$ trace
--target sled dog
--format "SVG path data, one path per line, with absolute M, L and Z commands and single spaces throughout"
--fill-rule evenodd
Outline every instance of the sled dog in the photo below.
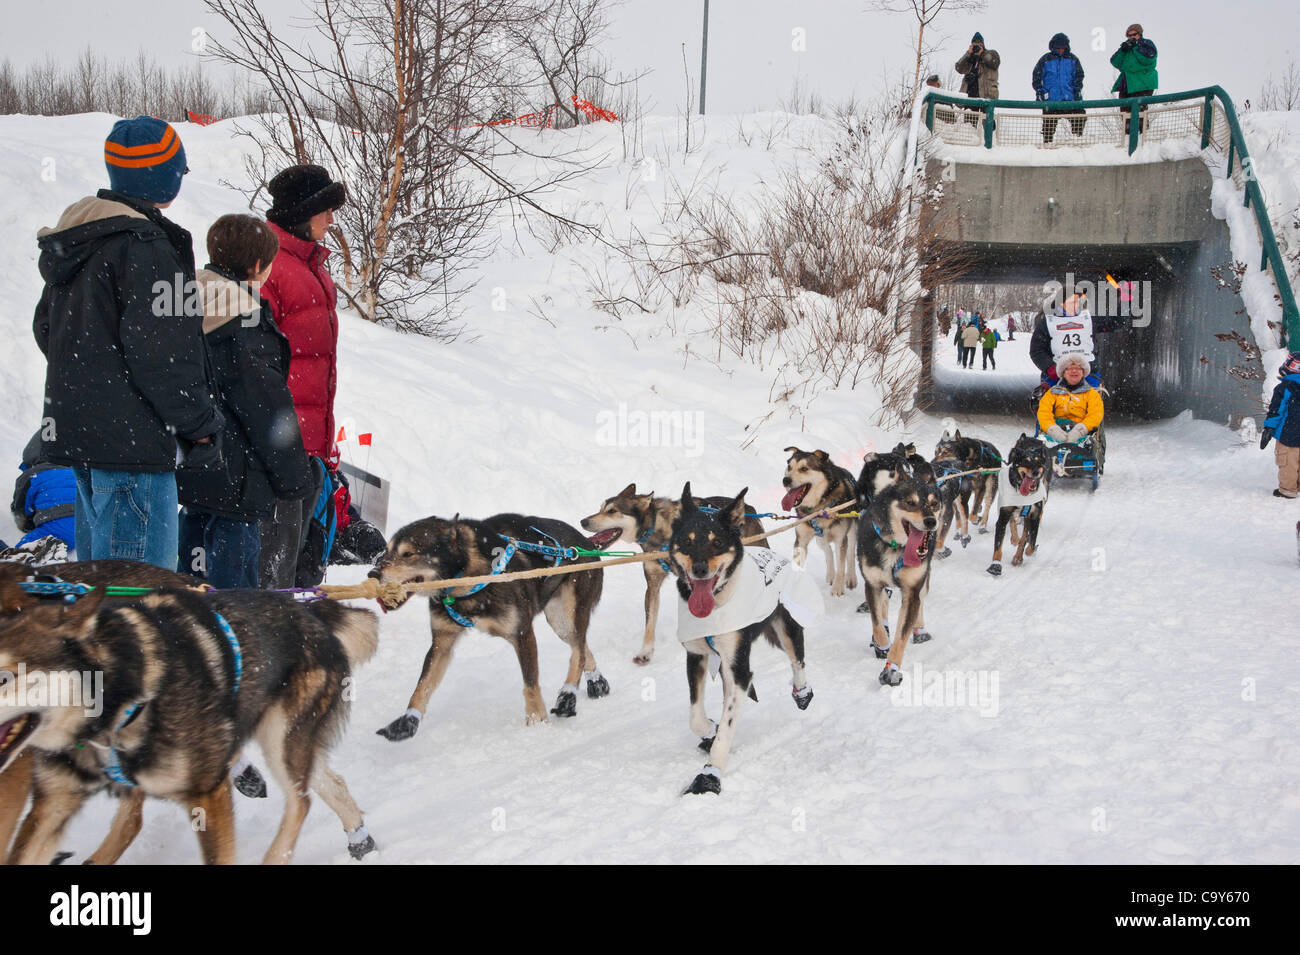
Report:
M 636 541 L 645 552 L 666 551 L 673 523 L 679 515 L 679 502 L 665 497 L 655 497 L 653 493 L 638 494 L 634 482 L 614 496 L 606 499 L 599 510 L 581 520 L 582 529 L 592 533 L 591 544 L 604 550 L 619 540 Z M 641 648 L 633 658 L 635 664 L 644 665 L 652 661 L 655 645 L 655 633 L 662 585 L 670 575 L 666 558 L 642 564 L 646 583 L 644 603 L 645 626 Z M 742 536 L 749 537 L 765 532 L 761 520 L 747 516 L 742 527 Z M 696 504 L 718 508 L 725 507 L 732 499 L 723 497 L 696 498 Z
M 1043 441 L 1022 433 L 1008 456 L 1007 464 L 999 475 L 999 510 L 995 533 L 993 558 L 987 572 L 995 576 L 1002 574 L 1002 546 L 1005 533 L 1009 526 L 1011 543 L 1018 547 L 1011 561 L 1013 566 L 1022 565 L 1024 556 L 1036 553 L 1038 534 L 1050 484 L 1052 455 Z
M 944 483 L 961 485 L 956 489 L 955 506 L 959 540 L 964 548 L 970 543 L 969 523 L 972 517 L 980 533 L 988 533 L 988 519 L 997 487 L 997 473 L 971 474 Z M 962 436 L 958 429 L 950 435 L 946 430 L 938 442 L 934 456 L 936 472 L 957 473 L 976 470 L 997 468 L 1003 461 L 995 446 L 981 439 Z M 940 461 L 947 467 L 939 467 Z
M 456 644 L 469 627 L 510 641 L 517 655 L 523 677 L 526 724 L 546 721 L 547 715 L 538 681 L 538 656 L 533 624 L 539 613 L 570 648 L 570 665 L 552 714 L 562 717 L 576 716 L 578 680 L 585 676 L 587 696 L 597 698 L 609 694 L 609 684 L 599 671 L 586 641 L 590 618 L 602 594 L 603 570 L 598 570 L 496 583 L 480 587 L 450 587 L 429 597 L 431 644 L 406 712 L 377 732 L 394 743 L 415 736 L 431 697 L 447 671 Z M 553 566 L 556 558 L 524 549 L 507 550 L 513 540 L 552 548 L 589 547 L 589 540 L 576 529 L 558 520 L 506 512 L 481 520 L 429 517 L 400 528 L 370 574 L 383 581 L 405 583 L 491 574 L 496 560 L 503 572 Z M 577 563 L 594 562 L 595 557 L 578 557 Z
M 909 637 L 915 644 L 927 641 L 931 636 L 924 623 L 923 601 L 928 589 L 938 515 L 942 506 L 936 488 L 907 478 L 882 490 L 859 518 L 857 555 L 872 619 L 872 646 L 877 658 L 887 661 L 879 677 L 881 684 L 898 685 L 902 678 L 900 666 Z M 889 599 L 886 590 L 893 587 L 901 589 L 902 601 L 896 633 L 891 640 L 887 619 Z
M 793 511 L 802 517 L 855 499 L 857 491 L 853 477 L 849 471 L 834 464 L 825 450 L 806 452 L 794 447 L 784 449 L 790 453 L 782 483 L 786 490 L 781 506 L 784 511 Z M 855 545 L 856 523 L 851 519 L 832 519 L 826 520 L 816 519 L 798 526 L 795 531 L 794 561 L 801 569 L 806 561 L 809 542 L 816 536 L 825 554 L 827 570 L 827 581 L 833 596 L 842 596 L 846 589 L 854 589 L 857 583 L 852 561 Z
M 234 862 L 234 833 L 229 768 L 249 738 L 255 738 L 287 801 L 279 830 L 263 860 L 268 863 L 289 862 L 314 790 L 341 817 L 354 848 L 374 848 L 345 782 L 326 765 L 327 753 L 346 725 L 351 669 L 368 659 L 377 648 L 377 620 L 371 612 L 327 601 L 303 605 L 284 595 L 250 590 L 199 593 L 165 588 L 130 600 L 105 600 L 99 587 L 71 602 L 43 599 L 0 622 L 0 669 L 14 670 L 21 662 L 28 676 L 94 671 L 103 673 L 103 698 L 95 709 L 15 698 L 0 705 L 0 772 L 27 750 L 33 751 L 33 805 L 14 842 L 10 862 L 48 863 L 67 822 L 89 795 L 106 789 L 171 799 L 203 816 L 199 842 L 205 863 Z
M 814 696 L 804 674 L 804 627 L 822 611 L 821 595 L 812 580 L 786 559 L 765 548 L 746 548 L 742 543 L 746 488 L 715 514 L 697 508 L 688 482 L 683 489 L 679 515 L 673 524 L 667 555 L 679 594 L 678 635 L 687 652 L 686 666 L 691 705 L 690 730 L 701 738 L 701 748 L 709 751 L 709 760 L 684 793 L 719 793 L 744 698 L 757 700 L 750 663 L 751 648 L 761 635 L 786 652 L 792 667 L 792 696 L 797 707 L 803 711 Z M 704 704 L 705 677 L 712 662 L 720 670 L 724 700 L 720 721 L 708 719 Z

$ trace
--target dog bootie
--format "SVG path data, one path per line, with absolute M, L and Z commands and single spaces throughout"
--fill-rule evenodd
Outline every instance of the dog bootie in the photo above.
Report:
M 945 546 L 942 550 L 936 552 L 935 559 L 942 560 L 951 556 L 952 552 L 950 547 Z
M 792 688 L 792 696 L 796 705 L 801 711 L 806 709 L 810 703 L 814 695 L 810 686 L 805 685 L 802 689 L 798 688 Z
M 887 663 L 878 678 L 881 685 L 894 687 L 901 684 L 903 678 L 899 667 L 895 664 L 891 663 Z
M 924 628 L 917 628 L 913 630 L 911 643 L 918 644 L 930 641 L 934 637 L 929 630 Z
M 683 791 L 683 795 L 688 794 L 720 794 L 721 788 L 720 772 L 712 765 L 706 765 L 701 773 L 697 775 L 689 786 Z
M 243 770 L 235 776 L 233 781 L 236 789 L 244 796 L 250 798 L 266 798 L 268 794 L 267 786 L 263 777 L 255 766 L 249 763 Z
M 377 730 L 377 734 L 393 742 L 403 741 L 414 736 L 418 730 L 421 716 L 418 710 L 408 709 L 408 711 L 385 727 Z
M 363 823 L 355 830 L 347 831 L 349 854 L 355 859 L 359 860 L 369 853 L 377 849 L 376 844 Z
M 888 623 L 884 623 L 883 626 L 887 638 L 889 638 L 889 642 L 883 647 L 876 643 L 873 635 L 870 641 L 873 650 L 877 659 L 887 659 L 888 655 L 893 643 Z
M 559 717 L 574 717 L 577 713 L 577 686 L 570 684 L 565 684 L 559 693 L 555 707 L 549 712 Z
M 1002 575 L 1002 565 L 998 562 L 993 562 L 987 569 L 988 573 L 996 577 Z
M 598 669 L 594 669 L 586 674 L 586 688 L 588 697 L 593 699 L 603 697 L 609 695 L 610 689 L 608 682 Z

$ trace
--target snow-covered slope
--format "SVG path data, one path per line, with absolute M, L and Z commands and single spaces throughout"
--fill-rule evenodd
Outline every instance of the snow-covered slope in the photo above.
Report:
M 1291 620 L 1298 595 L 1293 503 L 1273 499 L 1271 459 L 1217 426 L 1185 419 L 1113 428 L 1102 489 L 1054 489 L 1038 555 L 996 581 L 985 574 L 992 541 L 983 536 L 936 567 L 926 620 L 936 640 L 908 651 L 900 690 L 879 688 L 857 592 L 839 600 L 808 636 L 808 673 L 817 698 L 802 714 L 789 702 L 785 659 L 766 645 L 754 650 L 760 703 L 747 706 L 721 797 L 678 797 L 703 760 L 688 729 L 683 654 L 673 641 L 674 601 L 665 599 L 655 662 L 640 669 L 630 659 L 640 640 L 642 575 L 631 567 L 609 570 L 590 640 L 614 693 L 604 700 L 580 700 L 578 718 L 525 728 L 515 654 L 504 642 L 468 634 L 415 739 L 393 745 L 372 732 L 402 712 L 428 645 L 427 618 L 416 602 L 383 619 L 380 654 L 360 673 L 351 727 L 332 760 L 351 785 L 381 850 L 374 862 L 1294 861 L 1300 848 L 1300 664 Z M 829 391 L 769 415 L 772 371 L 717 356 L 707 336 L 671 333 L 703 324 L 701 314 L 610 316 L 592 308 L 589 275 L 603 263 L 598 245 L 563 246 L 553 255 L 528 237 L 483 264 L 464 339 L 447 346 L 342 317 L 338 416 L 350 434 L 373 432 L 371 454 L 345 443 L 345 455 L 393 481 L 389 530 L 421 515 L 519 510 L 577 521 L 626 484 L 675 496 L 684 480 L 712 494 L 750 488 L 754 505 L 776 510 L 787 445 L 825 448 L 854 471 L 864 450 L 912 439 L 929 451 L 945 423 L 922 415 L 910 432 L 883 433 L 866 425 L 878 399 L 869 389 Z M 112 117 L 0 118 L 0 182 L 7 196 L 0 218 L 0 328 L 11 348 L 0 374 L 0 460 L 14 464 L 39 417 L 43 367 L 28 326 L 39 289 L 34 234 L 67 204 L 103 185 L 101 144 Z M 751 186 L 833 135 L 823 121 L 766 115 L 743 121 L 785 127 L 768 150 L 763 134 L 739 143 L 736 118 L 712 117 L 689 157 L 682 154 L 674 120 L 647 120 L 646 143 L 658 143 L 654 176 L 624 159 L 618 129 L 609 125 L 560 134 L 602 162 L 591 174 L 546 201 L 624 236 L 630 225 L 653 231 L 674 183 L 717 173 L 742 205 Z M 199 238 L 216 215 L 245 208 L 240 195 L 219 182 L 242 177 L 241 148 L 225 125 L 180 128 L 192 171 L 171 214 Z M 125 862 L 193 862 L 197 857 L 188 821 L 176 807 L 154 804 Z M 238 802 L 241 861 L 259 860 L 278 823 L 279 799 Z M 301 862 L 348 861 L 336 818 L 317 804 L 298 843 Z M 543 622 L 538 624 L 543 690 L 549 701 L 559 687 L 568 653 Z M 101 798 L 70 829 L 65 846 L 84 854 L 102 835 L 113 806 Z M 956 423 L 1006 448 L 1030 422 L 956 417 Z M 656 412 L 678 412 L 677 425 L 643 442 L 634 424 Z M 971 682 L 975 706 L 935 688 L 934 674 Z M 359 568 L 331 572 L 331 583 L 359 579 Z M 509 308 L 491 309 L 498 287 Z

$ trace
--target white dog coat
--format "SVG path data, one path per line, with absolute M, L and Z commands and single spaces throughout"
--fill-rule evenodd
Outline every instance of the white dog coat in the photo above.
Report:
M 1046 475 L 1040 480 L 1036 491 L 1028 495 L 1021 494 L 1018 486 L 1010 480 L 1010 466 L 1003 466 L 1000 471 L 999 486 L 999 507 L 1022 507 L 1034 504 L 1046 500 L 1048 487 Z
M 725 604 L 715 605 L 708 617 L 696 617 L 690 612 L 687 601 L 679 596 L 678 619 L 678 639 L 684 642 L 739 630 L 767 618 L 781 602 L 801 626 L 808 627 L 823 613 L 824 605 L 820 591 L 810 575 L 794 565 L 792 561 L 765 548 L 747 547 L 731 581 L 731 594 Z

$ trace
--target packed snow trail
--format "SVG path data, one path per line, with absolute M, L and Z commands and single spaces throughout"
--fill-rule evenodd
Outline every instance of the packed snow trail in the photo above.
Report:
M 705 760 L 688 728 L 683 652 L 674 640 L 675 600 L 665 599 L 656 660 L 644 669 L 630 663 L 639 641 L 642 576 L 631 569 L 611 569 L 592 629 L 592 646 L 614 692 L 603 700 L 580 698 L 577 718 L 525 728 L 515 653 L 501 640 L 468 633 L 414 740 L 392 745 L 373 732 L 402 710 L 429 641 L 424 602 L 383 618 L 381 653 L 359 676 L 353 720 L 333 762 L 349 781 L 381 849 L 374 862 L 1286 862 L 1300 852 L 1297 637 L 1288 622 L 1300 592 L 1293 544 L 1296 505 L 1267 496 L 1268 458 L 1214 425 L 1181 419 L 1152 425 L 1113 427 L 1102 489 L 1058 483 L 1049 498 L 1038 554 L 996 580 L 986 573 L 993 535 L 981 535 L 936 566 L 926 619 L 936 639 L 908 649 L 900 689 L 878 686 L 879 663 L 867 648 L 868 617 L 855 613 L 861 590 L 836 601 L 807 638 L 808 673 L 817 697 L 803 714 L 790 702 L 786 658 L 764 643 L 753 654 L 760 703 L 746 706 L 721 797 L 677 795 Z M 144 831 L 123 862 L 191 862 L 195 852 L 176 808 L 151 803 Z M 996 694 L 970 706 L 899 705 L 945 670 L 984 672 Z M 255 861 L 273 834 L 281 805 L 274 790 L 269 800 L 238 802 L 241 860 Z M 301 862 L 348 861 L 336 820 L 321 808 L 310 815 L 298 849 Z M 548 702 L 561 682 L 567 651 L 542 622 L 538 625 L 539 652 Z M 87 852 L 112 810 L 103 798 L 76 825 L 64 845 Z M 1005 419 L 958 420 L 962 427 L 1008 447 L 1020 429 Z M 719 707 L 718 683 L 710 683 L 711 713 Z M 808 570 L 822 572 L 819 551 Z

